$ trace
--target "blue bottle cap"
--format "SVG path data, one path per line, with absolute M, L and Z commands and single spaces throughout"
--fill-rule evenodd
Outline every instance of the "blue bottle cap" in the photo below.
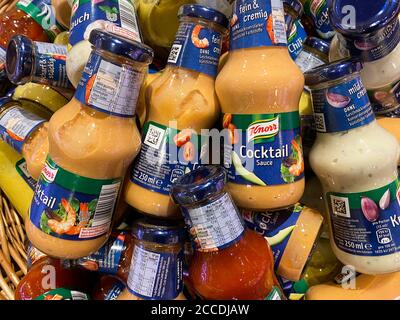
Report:
M 10 40 L 7 47 L 6 58 L 6 69 L 7 75 L 10 81 L 15 84 L 22 84 L 26 83 L 30 80 L 33 67 L 34 63 L 34 54 L 33 43 L 28 37 L 21 35 L 14 35 Z
M 346 36 L 353 37 L 351 36 L 359 37 L 364 34 L 365 35 L 373 33 L 383 28 L 395 19 L 397 19 L 400 12 L 400 0 L 360 0 L 356 1 L 352 0 L 333 0 L 332 6 L 330 12 L 330 17 L 332 25 L 337 31 Z M 347 21 L 351 22 L 350 15 L 351 11 L 345 9 L 346 6 L 354 8 L 355 16 L 353 21 L 355 25 L 353 26 L 346 25 Z
M 303 11 L 304 12 L 302 3 L 298 0 L 283 0 L 283 3 L 285 7 L 287 6 L 293 8 L 291 9 L 298 13 L 299 17 L 303 15 Z
M 12 101 L 13 101 L 11 97 L 7 96 L 3 96 L 5 97 L 1 97 L 0 100 L 0 113 L 2 108 L 5 104 L 6 104 Z
M 363 67 L 362 62 L 358 60 L 350 59 L 345 59 L 318 67 L 309 71 L 304 74 L 307 86 L 313 86 L 328 81 L 336 80 L 360 71 Z
M 160 244 L 172 245 L 177 244 L 183 244 L 187 238 L 187 234 L 183 224 L 177 223 L 151 218 L 142 218 L 134 223 L 132 230 L 132 234 L 136 239 Z
M 152 62 L 154 55 L 154 51 L 149 47 L 136 41 L 99 29 L 94 29 L 90 34 L 89 41 L 95 48 L 107 51 L 117 55 L 120 55 L 133 60 L 137 62 L 149 64 Z
M 171 191 L 174 201 L 182 206 L 189 205 L 205 200 L 220 192 L 224 189 L 226 182 L 226 173 L 224 168 L 220 166 L 203 166 L 189 173 L 178 178 L 172 186 Z
M 326 55 L 330 54 L 329 53 L 330 48 L 330 44 L 327 42 L 323 40 L 316 37 L 307 37 L 304 43 L 304 44 L 321 52 Z
M 179 11 L 178 16 L 180 18 L 184 16 L 199 18 L 205 19 L 215 23 L 219 24 L 225 28 L 228 28 L 229 24 L 229 20 L 224 14 L 219 11 L 212 8 L 196 4 L 191 4 L 187 5 L 182 5 Z

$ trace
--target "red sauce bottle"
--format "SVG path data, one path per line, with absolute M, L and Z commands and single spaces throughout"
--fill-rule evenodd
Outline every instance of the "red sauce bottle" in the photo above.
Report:
M 15 35 L 25 35 L 33 41 L 49 42 L 54 40 L 55 36 L 59 33 L 63 31 L 63 27 L 55 20 L 55 13 L 50 1 L 51 0 L 34 0 L 29 2 L 23 1 L 19 1 L 12 9 L 0 14 L 0 75 L 4 69 L 5 57 L 5 49 L 6 51 L 8 41 Z
M 97 274 L 81 269 L 64 269 L 60 260 L 47 257 L 43 257 L 35 263 L 34 263 L 30 270 L 20 282 L 15 291 L 15 300 L 32 300 L 37 298 L 50 291 L 60 288 L 68 289 L 84 293 L 90 292 L 98 280 Z
M 272 251 L 266 240 L 260 235 L 246 228 L 237 208 L 233 202 L 229 193 L 225 190 L 226 180 L 226 172 L 222 167 L 214 166 L 204 166 L 181 177 L 173 184 L 172 195 L 175 202 L 180 205 L 195 248 L 189 267 L 189 281 L 196 293 L 205 300 L 259 300 L 268 299 L 279 300 L 284 298 L 274 273 L 274 261 Z

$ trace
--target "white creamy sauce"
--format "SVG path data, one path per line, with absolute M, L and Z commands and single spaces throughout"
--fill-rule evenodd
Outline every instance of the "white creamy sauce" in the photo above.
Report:
M 397 140 L 374 121 L 369 125 L 351 130 L 346 132 L 319 134 L 310 155 L 310 163 L 322 182 L 324 192 L 351 193 L 358 193 L 379 188 L 389 184 L 398 178 L 398 174 L 395 163 L 399 161 L 400 149 Z M 400 252 L 383 256 L 362 256 L 349 254 L 338 248 L 333 240 L 331 240 L 333 250 L 338 259 L 345 264 L 355 266 L 358 272 L 370 274 L 393 272 L 400 269 Z M 331 229 L 331 239 L 334 238 Z

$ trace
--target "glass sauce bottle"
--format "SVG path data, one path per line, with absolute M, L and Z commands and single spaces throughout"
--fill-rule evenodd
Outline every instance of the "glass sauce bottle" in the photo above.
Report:
M 118 300 L 185 300 L 183 293 L 183 245 L 186 235 L 183 226 L 168 223 L 160 220 L 146 219 L 142 219 L 135 223 L 132 229 L 132 233 L 134 237 L 134 244 L 132 257 L 127 284 L 127 288 L 119 295 Z
M 143 145 L 140 153 L 132 169 L 130 180 L 127 184 L 124 196 L 127 203 L 139 211 L 151 215 L 167 218 L 175 218 L 180 217 L 178 208 L 171 200 L 169 196 L 171 184 L 177 177 L 193 169 L 201 159 L 203 148 L 199 132 L 203 129 L 211 129 L 216 121 L 219 113 L 219 106 L 214 90 L 215 80 L 222 42 L 228 23 L 227 17 L 214 9 L 198 5 L 187 5 L 182 7 L 179 14 L 181 21 L 177 36 L 171 51 L 166 69 L 150 85 L 147 92 L 148 117 L 143 132 Z
M 270 246 L 263 236 L 246 228 L 238 210 L 226 188 L 226 173 L 223 167 L 216 166 L 203 166 L 179 178 L 172 187 L 172 197 L 180 206 L 195 249 L 189 265 L 189 284 L 201 298 L 209 300 L 249 300 L 278 299 L 281 295 L 280 288 L 274 273 L 274 259 Z
M 135 123 L 135 108 L 139 91 L 147 65 L 151 62 L 153 55 L 152 49 L 137 42 L 99 30 L 93 30 L 89 39 L 94 47 L 73 100 L 55 113 L 49 123 L 49 153 L 35 192 L 30 211 L 30 218 L 26 220 L 27 235 L 34 246 L 50 256 L 68 259 L 74 259 L 86 256 L 98 250 L 108 238 L 111 228 L 111 223 L 123 178 L 127 169 L 139 151 L 140 145 L 140 135 Z
M 299 202 L 304 190 L 304 168 L 303 153 L 300 132 L 299 101 L 304 85 L 304 77 L 288 53 L 282 1 L 257 1 L 259 9 L 253 9 L 254 1 L 237 0 L 231 24 L 230 49 L 229 58 L 216 80 L 216 90 L 223 114 L 223 126 L 228 132 L 230 138 L 225 147 L 225 164 L 230 167 L 228 175 L 229 179 L 228 188 L 236 204 L 242 208 L 261 210 L 287 207 Z M 248 18 L 255 17 L 254 21 Z
M 360 72 L 363 66 L 359 61 L 343 60 L 319 67 L 306 73 L 306 83 L 311 89 L 317 139 L 310 153 L 310 165 L 320 180 L 323 188 L 326 207 L 329 215 L 331 245 L 334 253 L 343 264 L 354 266 L 357 272 L 368 274 L 376 274 L 400 271 L 400 240 L 398 215 L 400 211 L 398 173 L 397 168 L 400 152 L 400 148 L 395 137 L 377 124 L 367 92 L 362 82 Z

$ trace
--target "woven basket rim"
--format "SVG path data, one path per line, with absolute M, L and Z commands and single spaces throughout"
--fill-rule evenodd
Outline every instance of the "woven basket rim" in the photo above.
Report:
M 0 13 L 1 13 L 5 12 L 9 10 L 13 7 L 14 7 L 18 0 L 0 0 Z
M 24 246 L 25 234 L 24 225 L 22 220 L 4 193 L 0 189 L 0 300 L 14 300 L 14 292 L 19 282 L 27 272 L 27 253 Z

